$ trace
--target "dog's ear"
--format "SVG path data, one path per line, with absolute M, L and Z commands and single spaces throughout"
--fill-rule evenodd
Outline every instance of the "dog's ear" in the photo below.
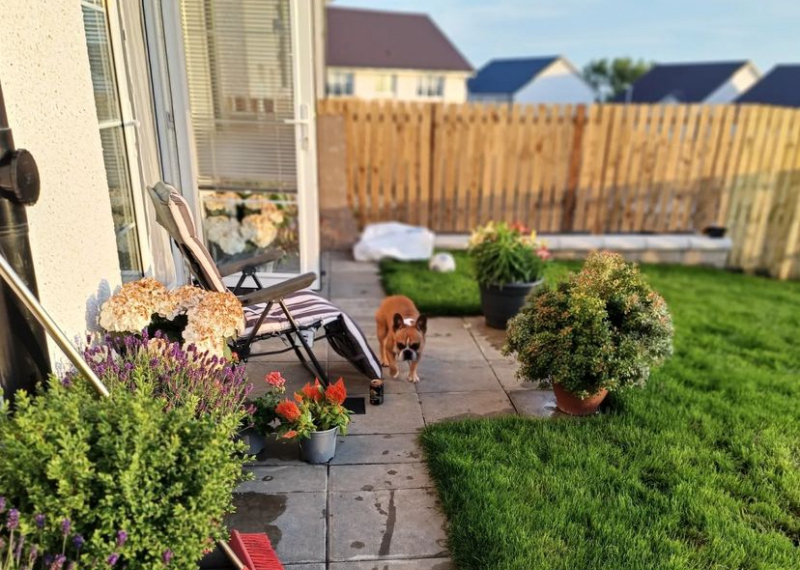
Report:
M 404 320 L 401 314 L 399 313 L 395 313 L 393 319 L 393 331 L 396 331 L 404 326 Z
M 427 316 L 423 314 L 418 317 L 416 324 L 417 327 L 423 334 L 427 332 Z

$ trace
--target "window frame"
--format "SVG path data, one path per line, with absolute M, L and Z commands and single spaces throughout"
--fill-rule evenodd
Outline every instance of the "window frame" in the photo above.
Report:
M 446 77 L 441 74 L 424 74 L 417 77 L 417 96 L 421 98 L 431 99 L 440 98 L 444 98 Z M 436 84 L 436 89 L 431 88 Z
M 355 88 L 355 74 L 351 71 L 344 71 L 328 69 L 326 73 L 326 97 L 350 97 L 354 96 Z M 335 93 L 331 87 L 334 84 L 338 86 L 343 85 L 347 87 L 339 92 Z M 334 76 L 338 81 L 333 81 Z
M 152 276 L 153 270 L 152 254 L 150 250 L 147 217 L 143 191 L 144 186 L 138 149 L 138 129 L 139 123 L 135 118 L 130 92 L 130 82 L 125 60 L 124 36 L 120 14 L 114 1 L 102 0 L 98 3 L 87 0 L 80 0 L 78 5 L 104 14 L 109 38 L 109 53 L 114 75 L 120 114 L 119 120 L 101 121 L 97 117 L 98 133 L 103 130 L 117 127 L 121 128 L 129 184 L 141 272 L 125 271 L 120 264 L 120 274 L 123 282 L 135 280 L 143 277 Z M 86 36 L 83 42 L 89 46 Z M 115 243 L 117 235 L 114 227 Z

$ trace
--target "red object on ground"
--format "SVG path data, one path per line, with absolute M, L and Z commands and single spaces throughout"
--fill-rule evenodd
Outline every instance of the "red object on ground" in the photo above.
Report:
M 247 534 L 240 533 L 236 530 L 231 530 L 230 547 L 247 567 L 250 570 L 286 570 L 278 558 L 266 534 L 261 533 Z

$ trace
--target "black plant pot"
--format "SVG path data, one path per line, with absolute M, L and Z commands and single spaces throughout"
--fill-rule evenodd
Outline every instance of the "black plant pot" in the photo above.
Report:
M 509 319 L 516 315 L 525 303 L 526 298 L 532 291 L 543 283 L 543 279 L 530 283 L 517 283 L 505 285 L 501 287 L 496 285 L 480 285 L 480 289 L 482 309 L 487 326 L 498 329 L 505 329 Z

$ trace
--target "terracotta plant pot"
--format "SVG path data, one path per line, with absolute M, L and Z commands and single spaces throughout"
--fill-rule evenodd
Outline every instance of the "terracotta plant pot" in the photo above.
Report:
M 599 392 L 584 399 L 580 398 L 566 390 L 558 384 L 553 384 L 553 388 L 556 398 L 556 404 L 559 410 L 570 415 L 581 416 L 590 415 L 596 413 L 600 405 L 607 395 L 608 391 L 604 388 Z

